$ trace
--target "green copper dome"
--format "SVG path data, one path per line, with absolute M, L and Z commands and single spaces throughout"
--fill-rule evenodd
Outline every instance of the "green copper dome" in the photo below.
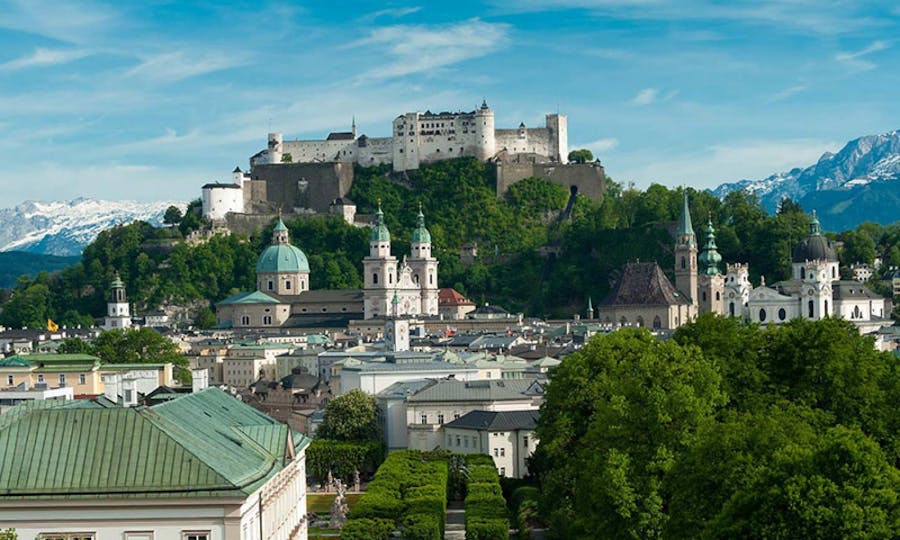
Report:
M 698 262 L 703 272 L 708 275 L 720 275 L 721 273 L 718 265 L 722 262 L 722 257 L 717 251 L 717 247 L 715 241 L 715 229 L 709 219 L 706 228 L 706 242 L 703 251 L 698 257 Z
M 259 258 L 256 268 L 256 273 L 310 273 L 308 260 L 303 251 L 295 246 L 288 244 L 278 244 L 267 247 Z
M 111 289 L 122 289 L 126 288 L 124 283 L 121 279 L 118 273 L 116 273 L 114 279 L 111 284 Z
M 425 225 L 425 220 L 420 203 L 419 212 L 417 218 L 417 227 L 413 230 L 411 238 L 411 243 L 431 243 L 431 235 Z
M 379 202 L 378 209 L 376 213 L 376 217 L 375 222 L 371 229 L 369 237 L 370 242 L 390 242 L 390 234 L 388 229 L 384 223 L 384 215 Z

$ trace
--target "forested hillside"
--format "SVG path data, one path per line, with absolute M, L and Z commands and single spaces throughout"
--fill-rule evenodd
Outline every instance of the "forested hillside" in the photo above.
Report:
M 597 303 L 607 292 L 618 268 L 627 260 L 657 260 L 667 273 L 672 265 L 672 229 L 681 211 L 683 190 L 654 185 L 643 191 L 609 182 L 607 195 L 600 204 L 579 196 L 568 216 L 561 217 L 569 199 L 566 189 L 544 180 L 531 179 L 515 184 L 504 198 L 496 197 L 490 169 L 474 159 L 459 159 L 430 164 L 403 182 L 390 178 L 386 168 L 358 169 L 350 196 L 361 213 L 372 213 L 380 200 L 392 235 L 394 255 L 409 254 L 409 238 L 421 202 L 434 243 L 434 255 L 440 259 L 440 287 L 454 287 L 478 302 L 488 302 L 535 316 L 568 316 L 583 312 L 588 295 Z M 139 312 L 167 303 L 215 303 L 236 291 L 253 289 L 256 257 L 270 242 L 271 226 L 251 239 L 236 235 L 215 237 L 206 243 L 190 245 L 181 238 L 200 224 L 195 201 L 178 226 L 158 228 L 139 222 L 105 231 L 84 251 L 81 262 L 60 272 L 20 279 L 0 318 L 0 323 L 10 326 L 43 325 L 48 317 L 62 324 L 85 324 L 105 312 L 107 288 L 117 271 L 127 284 L 129 297 Z M 788 276 L 791 246 L 806 234 L 808 217 L 800 207 L 787 201 L 776 216 L 766 214 L 752 195 L 734 191 L 724 199 L 688 188 L 697 238 L 709 216 L 717 230 L 717 241 L 724 260 L 749 262 L 754 281 L 762 274 L 771 282 Z M 287 219 L 292 241 L 304 250 L 310 261 L 312 289 L 361 287 L 362 258 L 368 253 L 367 230 L 349 225 L 334 215 Z M 865 222 L 853 231 L 842 233 L 844 262 L 871 262 L 877 254 L 885 257 L 885 264 L 900 265 L 900 223 L 887 227 Z M 459 248 L 470 241 L 478 243 L 479 259 L 467 268 L 460 263 Z M 200 311 L 198 322 L 210 322 L 210 310 Z

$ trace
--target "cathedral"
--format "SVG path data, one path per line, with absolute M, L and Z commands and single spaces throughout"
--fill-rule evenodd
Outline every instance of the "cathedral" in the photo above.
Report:
M 257 290 L 238 293 L 216 304 L 216 318 L 219 326 L 237 328 L 315 327 L 345 327 L 352 320 L 407 316 L 428 317 L 438 315 L 438 262 L 431 254 L 431 239 L 421 207 L 417 216 L 417 225 L 412 234 L 410 256 L 398 260 L 391 252 L 391 236 L 385 222 L 380 203 L 369 236 L 370 254 L 363 259 L 364 289 L 310 290 L 310 269 L 306 254 L 290 242 L 288 230 L 280 217 L 273 231 L 271 243 L 258 258 L 256 269 Z
M 674 277 L 674 287 L 655 263 L 627 263 L 620 279 L 598 310 L 600 320 L 611 324 L 648 326 L 661 330 L 672 329 L 690 320 L 700 312 L 711 312 L 765 324 L 780 324 L 795 318 L 817 320 L 827 317 L 841 317 L 855 324 L 861 333 L 871 333 L 891 323 L 884 298 L 875 294 L 861 282 L 841 279 L 838 256 L 834 244 L 823 235 L 815 212 L 810 219 L 808 235 L 792 251 L 791 279 L 766 285 L 764 275 L 756 287 L 750 281 L 748 264 L 742 263 L 727 264 L 725 272 L 721 270 L 722 257 L 717 250 L 714 227 L 709 219 L 704 230 L 704 245 L 699 249 L 685 193 L 683 210 L 676 235 Z

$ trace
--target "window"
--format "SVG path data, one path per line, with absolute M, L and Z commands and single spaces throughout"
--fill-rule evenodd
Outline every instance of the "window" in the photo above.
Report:
M 461 443 L 461 441 L 459 436 L 456 436 L 456 446 L 459 447 L 460 447 Z
M 505 457 L 505 448 L 500 448 L 500 457 Z
M 523 438 L 523 446 L 526 448 L 528 448 L 528 438 L 529 437 L 525 436 Z
M 720 299 L 720 292 L 717 291 L 715 297 L 716 301 L 719 301 Z
M 813 318 L 814 314 L 814 304 L 813 300 L 809 300 L 808 303 L 808 316 L 809 318 Z
M 801 267 L 800 271 L 800 275 L 801 279 L 805 279 L 806 275 L 805 274 L 805 268 L 803 268 Z
M 422 414 L 421 417 L 421 424 L 423 424 L 423 425 L 428 423 L 427 420 L 427 414 Z
M 266 325 L 271 325 L 272 323 L 272 317 L 268 315 L 263 317 L 263 324 Z
M 210 536 L 210 531 L 182 531 L 182 540 L 209 540 Z
M 766 319 L 766 314 L 767 316 L 765 309 L 760 309 L 759 314 L 759 318 L 760 322 L 764 322 Z
M 43 383 L 45 382 L 43 374 L 38 374 L 38 383 Z
M 786 318 L 786 311 L 784 308 L 780 308 L 778 312 L 778 316 L 779 320 L 784 321 Z
M 829 304 L 828 300 L 825 300 L 824 303 L 824 315 L 828 316 L 830 313 L 829 308 Z
M 373 284 L 378 284 L 378 277 L 377 273 L 373 273 L 372 276 L 372 280 Z
M 52 533 L 44 533 L 37 536 L 42 540 L 95 540 L 95 533 L 91 532 L 68 533 L 66 532 L 56 532 Z
M 833 279 L 836 278 L 836 268 L 834 267 L 832 267 L 832 277 Z
M 285 283 L 285 287 L 287 290 L 291 290 L 291 281 L 289 280 L 288 279 Z
M 267 284 L 267 288 L 270 292 L 271 291 L 274 289 L 274 284 L 272 280 L 268 280 Z
M 455 414 L 453 416 L 455 421 L 457 419 L 460 418 L 460 414 L 458 413 L 453 413 Z
M 702 301 L 706 302 L 705 301 L 707 300 L 707 296 L 705 291 L 703 291 L 702 294 Z
M 438 424 L 444 424 L 444 416 L 443 414 L 439 414 L 438 417 Z
M 60 373 L 58 376 L 58 380 L 60 385 L 65 385 L 66 383 L 66 377 L 65 373 Z
M 500 476 L 505 477 L 506 475 L 506 469 L 505 467 L 501 467 L 500 470 Z
M 14 385 L 14 376 L 12 375 L 8 375 L 7 378 L 7 384 L 10 385 Z
M 392 273 L 389 273 L 388 276 L 389 280 L 388 281 L 389 284 L 393 282 L 392 279 Z
M 729 313 L 732 318 L 735 314 L 735 306 L 733 302 L 730 302 L 729 305 Z
M 681 268 L 684 269 L 686 268 L 686 260 L 683 256 L 681 259 Z
M 498 448 L 494 448 L 493 451 L 493 453 L 495 457 L 499 457 L 499 450 Z
M 463 439 L 464 447 L 468 448 L 469 438 L 466 436 L 464 436 Z
M 86 374 L 82 373 L 80 374 L 79 375 L 79 384 L 83 384 L 82 385 L 86 384 Z
M 151 531 L 139 531 L 135 532 L 127 531 L 125 533 L 125 540 L 153 540 L 155 534 Z
M 245 315 L 241 317 L 241 324 L 244 326 L 249 326 L 250 324 L 250 317 L 246 315 Z

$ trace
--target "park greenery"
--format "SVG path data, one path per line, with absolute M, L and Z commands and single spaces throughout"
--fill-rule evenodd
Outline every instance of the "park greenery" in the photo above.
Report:
M 66 354 L 88 354 L 96 356 L 104 363 L 129 364 L 154 364 L 169 363 L 173 364 L 174 376 L 184 383 L 190 383 L 191 377 L 187 359 L 170 339 L 149 328 L 114 329 L 103 332 L 90 342 L 77 338 L 69 338 L 61 343 L 56 351 Z
M 492 167 L 477 160 L 465 158 L 428 164 L 410 176 L 393 176 L 388 166 L 357 168 L 350 196 L 362 214 L 374 214 L 380 200 L 396 254 L 407 253 L 420 202 L 434 243 L 433 253 L 440 261 L 439 286 L 455 288 L 478 303 L 488 302 L 535 316 L 564 317 L 583 312 L 588 296 L 596 302 L 605 296 L 622 265 L 629 260 L 656 260 L 667 272 L 673 263 L 673 230 L 682 208 L 683 187 L 672 189 L 655 184 L 643 191 L 608 180 L 602 202 L 579 196 L 568 210 L 569 190 L 544 179 L 530 178 L 512 185 L 505 195 L 497 197 Z M 49 318 L 62 325 L 89 325 L 105 312 L 109 286 L 117 272 L 127 285 L 127 293 L 138 314 L 166 305 L 193 305 L 190 319 L 199 327 L 213 326 L 212 304 L 240 291 L 255 288 L 255 260 L 270 242 L 272 225 L 250 238 L 239 235 L 215 236 L 203 242 L 186 242 L 187 235 L 203 226 L 199 201 L 193 201 L 182 216 L 176 209 L 166 212 L 167 227 L 156 228 L 140 221 L 105 231 L 84 251 L 80 262 L 59 272 L 20 278 L 3 306 L 0 325 L 42 327 Z M 719 250 L 726 262 L 749 262 L 752 280 L 764 276 L 771 282 L 788 277 L 791 247 L 807 234 L 809 216 L 796 204 L 787 199 L 775 215 L 766 214 L 752 194 L 732 192 L 721 201 L 708 192 L 687 188 L 696 233 L 702 243 L 702 226 L 709 218 L 716 228 Z M 357 288 L 362 286 L 362 259 L 368 252 L 367 231 L 332 215 L 287 218 L 292 242 L 302 248 L 309 258 L 311 288 Z M 867 222 L 832 237 L 843 242 L 842 263 L 869 262 L 881 256 L 886 266 L 900 266 L 900 222 L 887 226 Z M 472 242 L 479 247 L 475 264 L 462 265 L 459 249 Z M 886 293 L 886 288 L 873 281 L 876 292 Z
M 541 443 L 529 467 L 540 483 L 540 514 L 559 538 L 595 538 L 596 530 L 611 538 L 717 539 L 734 538 L 894 538 L 900 526 L 900 413 L 895 406 L 900 395 L 900 364 L 895 356 L 874 349 L 871 338 L 861 336 L 852 324 L 832 318 L 819 321 L 795 320 L 780 327 L 762 327 L 704 313 L 697 320 L 678 329 L 671 340 L 659 340 L 644 329 L 628 329 L 596 337 L 557 368 L 547 388 L 537 433 Z
M 358 389 L 353 389 L 328 402 L 325 408 L 323 421 L 316 431 L 317 438 L 339 441 L 358 441 L 379 440 L 381 433 L 377 417 L 377 409 L 374 397 Z

